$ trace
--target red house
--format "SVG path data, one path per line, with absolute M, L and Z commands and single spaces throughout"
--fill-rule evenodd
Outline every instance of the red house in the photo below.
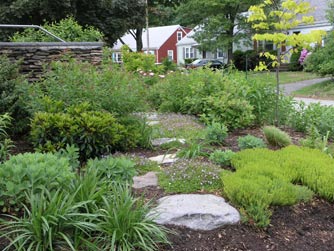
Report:
M 167 26 L 153 27 L 148 29 L 149 39 L 149 52 L 155 55 L 156 59 L 156 63 L 161 63 L 164 58 L 168 58 L 176 63 L 177 61 L 177 50 L 176 43 L 181 40 L 184 36 L 192 30 L 178 25 L 170 25 L 172 26 Z M 134 38 L 131 34 L 127 33 L 121 39 L 124 43 L 130 47 L 132 51 L 136 51 L 136 42 Z M 113 57 L 114 61 L 119 62 L 121 61 L 120 51 L 123 44 L 118 39 L 116 43 L 112 48 L 113 52 Z M 142 35 L 143 47 L 143 51 L 147 51 L 147 30 L 144 30 Z

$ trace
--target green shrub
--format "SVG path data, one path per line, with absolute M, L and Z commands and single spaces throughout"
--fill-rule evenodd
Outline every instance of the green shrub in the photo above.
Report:
M 289 135 L 285 132 L 273 126 L 266 126 L 263 128 L 263 132 L 267 142 L 271 145 L 273 146 L 284 147 L 289 145 L 292 144 L 292 141 Z
M 199 191 L 215 191 L 220 189 L 221 187 L 219 176 L 221 170 L 218 166 L 208 163 L 190 160 L 183 160 L 174 163 L 170 166 L 165 168 L 159 175 L 159 184 L 166 192 L 171 193 L 187 193 Z
M 64 147 L 68 144 L 73 145 L 79 148 L 81 162 L 82 161 L 98 156 L 109 153 L 127 146 L 121 145 L 121 141 L 124 136 L 126 131 L 124 127 L 118 123 L 116 119 L 111 114 L 106 112 L 80 111 L 80 109 L 76 111 L 68 109 L 68 113 L 50 113 L 40 112 L 36 113 L 32 121 L 31 137 L 34 147 L 41 151 L 56 151 Z
M 90 104 L 92 110 L 103 111 L 108 111 L 118 116 L 124 116 L 137 111 L 142 111 L 146 109 L 145 89 L 138 79 L 130 73 L 122 71 L 109 65 L 103 65 L 98 69 L 94 66 L 88 63 L 82 62 L 78 62 L 70 58 L 68 62 L 55 62 L 51 64 L 51 70 L 46 73 L 44 79 L 39 83 L 35 83 L 27 92 L 30 98 L 27 102 L 26 106 L 30 108 L 31 112 L 45 111 L 45 107 L 50 107 L 54 110 L 54 105 L 63 111 L 68 107 L 86 102 Z M 50 106 L 50 101 L 55 103 Z
M 303 67 L 300 63 L 299 60 L 301 53 L 302 49 L 300 48 L 295 50 L 294 50 L 290 58 L 290 62 L 288 67 L 289 71 L 300 71 L 304 68 Z
M 22 87 L 27 85 L 26 81 L 19 73 L 19 63 L 15 63 L 11 62 L 8 58 L 4 56 L 0 56 L 0 114 L 8 113 L 13 119 L 14 127 L 12 127 L 10 131 L 13 133 L 22 133 L 26 131 L 28 127 L 29 121 L 29 114 L 22 100 L 24 96 L 24 91 Z
M 51 24 L 47 22 L 43 24 L 43 28 L 44 28 L 55 35 L 61 38 L 67 42 L 90 42 L 101 41 L 103 37 L 103 34 L 95 28 L 91 26 L 83 27 L 76 22 L 73 17 L 69 17 L 56 22 Z M 52 42 L 56 40 L 53 37 L 40 30 L 30 28 L 26 28 L 23 32 L 19 32 L 15 33 L 11 39 L 14 42 Z
M 290 146 L 278 151 L 271 151 L 267 149 L 250 149 L 239 152 L 232 159 L 232 166 L 236 168 L 237 172 L 222 172 L 222 178 L 224 187 L 224 191 L 232 202 L 244 209 L 248 218 L 254 220 L 256 224 L 263 227 L 269 225 L 270 210 L 269 205 L 292 205 L 301 201 L 307 201 L 312 198 L 313 192 L 330 201 L 334 201 L 334 185 L 332 181 L 334 173 L 333 165 L 334 160 L 325 154 L 318 150 L 294 146 Z
M 11 117 L 7 114 L 2 114 L 4 115 L 0 115 L 0 163 L 1 163 L 6 160 L 10 155 L 10 149 L 13 147 L 11 139 L 8 137 L 7 130 L 8 128 L 11 123 Z
M 51 191 L 61 187 L 67 187 L 74 176 L 71 168 L 68 159 L 64 158 L 60 158 L 52 154 L 30 153 L 20 154 L 12 157 L 7 161 L 0 165 L 0 201 L 3 212 L 9 212 L 21 210 L 23 206 L 22 203 L 26 203 L 26 193 L 35 193 L 44 187 Z
M 209 143 L 216 144 L 223 144 L 224 140 L 226 139 L 228 135 L 228 131 L 227 127 L 223 124 L 215 122 L 212 123 L 206 127 L 205 132 L 205 141 L 206 139 Z
M 150 54 L 146 54 L 141 52 L 131 52 L 128 46 L 127 45 L 123 45 L 121 49 L 122 55 L 122 60 L 124 64 L 124 66 L 127 71 L 134 72 L 138 70 L 141 70 L 147 73 L 156 69 L 155 62 L 155 56 Z
M 135 167 L 135 163 L 132 161 L 126 158 L 118 158 L 106 157 L 108 158 L 98 159 L 93 159 L 95 160 L 90 159 L 87 163 L 87 169 L 97 169 L 100 175 L 110 181 L 108 182 L 127 183 L 131 183 L 133 182 L 132 178 L 137 174 Z
M 266 145 L 262 139 L 251 135 L 246 135 L 248 136 L 240 137 L 238 139 L 238 147 L 242 150 L 252 148 L 265 148 L 266 146 Z
M 235 154 L 236 153 L 230 150 L 220 151 L 222 150 L 217 150 L 210 154 L 210 155 L 209 159 L 215 163 L 216 164 L 223 166 L 230 166 L 231 164 L 231 160 L 232 158 Z

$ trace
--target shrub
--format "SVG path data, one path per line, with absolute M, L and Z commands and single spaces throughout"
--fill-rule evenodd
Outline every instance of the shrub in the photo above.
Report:
M 132 161 L 126 158 L 118 158 L 106 157 L 108 158 L 89 160 L 87 163 L 87 169 L 97 169 L 99 174 L 111 182 L 124 183 L 131 183 L 133 182 L 132 178 L 137 174 L 135 167 L 135 163 Z
M 82 27 L 73 17 L 69 17 L 56 22 L 51 24 L 47 22 L 43 24 L 43 27 L 50 32 L 68 42 L 88 42 L 101 41 L 103 37 L 103 34 L 95 28 L 91 26 Z M 30 28 L 23 30 L 23 32 L 19 32 L 15 33 L 11 39 L 14 42 L 51 42 L 56 40 L 54 38 L 42 31 Z
M 121 49 L 122 55 L 122 60 L 124 64 L 124 66 L 127 71 L 134 72 L 138 70 L 141 70 L 147 73 L 150 71 L 154 71 L 156 69 L 155 62 L 155 56 L 150 54 L 146 54 L 141 52 L 131 52 L 128 46 L 127 45 L 123 45 Z
M 7 131 L 8 128 L 11 122 L 11 117 L 7 114 L 2 114 L 4 115 L 0 115 L 0 163 L 1 163 L 7 159 L 9 157 L 10 149 L 13 147 L 12 142 L 8 136 Z
M 227 127 L 223 124 L 215 122 L 212 122 L 205 130 L 205 138 L 209 143 L 218 144 L 222 144 L 227 137 L 228 135 L 228 131 Z
M 41 151 L 56 151 L 66 146 L 67 144 L 74 145 L 79 148 L 81 162 L 90 158 L 109 153 L 127 146 L 121 145 L 121 141 L 124 136 L 126 131 L 124 127 L 118 123 L 116 119 L 109 113 L 105 112 L 84 111 L 78 110 L 76 111 L 69 109 L 67 113 L 50 113 L 40 112 L 36 113 L 32 121 L 31 137 L 34 147 Z
M 289 71 L 301 71 L 303 68 L 299 61 L 299 60 L 301 53 L 302 49 L 300 48 L 295 50 L 294 50 L 290 58 L 289 68 L 288 66 Z
M 262 139 L 251 135 L 246 135 L 248 136 L 240 137 L 238 139 L 238 147 L 242 150 L 252 148 L 265 148 L 266 146 L 266 145 Z
M 23 103 L 24 90 L 21 87 L 27 85 L 26 81 L 19 73 L 19 63 L 15 63 L 11 62 L 8 58 L 4 56 L 0 56 L 0 114 L 8 113 L 13 119 L 13 123 L 16 125 L 10 129 L 12 133 L 21 133 L 26 131 L 28 127 L 29 119 L 28 121 L 29 114 Z
M 183 160 L 174 163 L 170 166 L 166 168 L 158 175 L 159 179 L 159 184 L 166 192 L 171 193 L 187 193 L 199 191 L 215 191 L 221 188 L 219 177 L 221 170 L 222 169 L 217 166 L 209 163 L 190 160 Z
M 222 177 L 224 187 L 224 191 L 232 202 L 240 206 L 245 210 L 247 215 L 252 219 L 260 226 L 268 226 L 270 214 L 269 205 L 291 205 L 301 201 L 305 201 L 309 200 L 314 192 L 330 201 L 334 201 L 334 186 L 332 179 L 334 172 L 333 168 L 334 161 L 330 157 L 318 150 L 294 146 L 290 146 L 278 151 L 271 151 L 267 149 L 250 149 L 239 152 L 232 159 L 232 165 L 236 168 L 237 172 L 223 172 Z
M 236 154 L 232 151 L 230 150 L 220 151 L 222 150 L 217 150 L 210 154 L 210 155 L 209 159 L 215 163 L 216 164 L 223 166 L 229 166 L 231 165 L 231 161 L 232 157 Z
M 92 110 L 103 111 L 108 111 L 118 116 L 124 116 L 137 111 L 142 111 L 146 109 L 145 96 L 145 91 L 144 87 L 134 75 L 120 70 L 109 65 L 104 65 L 98 69 L 94 66 L 88 63 L 82 62 L 78 62 L 70 58 L 68 62 L 55 62 L 51 64 L 51 70 L 46 74 L 44 79 L 40 83 L 36 83 L 27 91 L 29 95 L 30 99 L 26 105 L 31 109 L 32 113 L 43 110 L 44 106 L 55 108 L 48 104 L 46 96 L 60 108 L 63 112 L 67 107 L 80 104 L 86 102 L 90 104 Z
M 266 126 L 263 128 L 263 132 L 267 142 L 269 144 L 273 146 L 284 147 L 289 145 L 293 142 L 292 141 L 289 135 L 278 128 L 277 128 L 273 126 Z
M 0 165 L 0 201 L 3 212 L 9 212 L 18 211 L 22 209 L 24 203 L 27 203 L 26 198 L 26 193 L 35 193 L 44 187 L 51 191 L 61 187 L 67 187 L 74 176 L 71 169 L 68 159 L 64 158 L 60 158 L 52 154 L 30 153 L 20 154 L 12 157 L 7 161 Z

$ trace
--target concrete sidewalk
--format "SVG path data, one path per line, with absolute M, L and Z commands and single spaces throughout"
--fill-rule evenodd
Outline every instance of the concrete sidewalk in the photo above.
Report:
M 307 80 L 294 83 L 292 83 L 281 85 L 280 86 L 281 91 L 286 95 L 290 95 L 295 91 L 303 88 L 308 86 L 323 82 L 324 81 L 332 79 L 330 78 L 319 78 L 317 79 Z M 298 101 L 302 101 L 307 105 L 311 104 L 312 103 L 320 103 L 321 105 L 328 106 L 334 106 L 334 101 L 332 100 L 313 99 L 311 98 L 303 98 L 295 97 L 294 100 Z

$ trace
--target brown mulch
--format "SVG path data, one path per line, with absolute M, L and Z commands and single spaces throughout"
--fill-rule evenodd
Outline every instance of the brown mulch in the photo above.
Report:
M 210 231 L 197 231 L 182 227 L 174 226 L 167 226 L 176 233 L 170 234 L 169 239 L 172 245 L 170 246 L 163 246 L 158 250 L 163 251 L 269 251 L 334 251 L 334 204 L 325 201 L 319 198 L 315 198 L 311 202 L 298 204 L 300 205 L 273 208 L 273 212 L 270 226 L 265 229 L 259 229 L 248 223 L 241 223 L 237 225 L 230 226 L 226 226 Z M 239 130 L 229 134 L 225 147 L 234 150 L 238 150 L 237 143 L 237 137 L 249 134 L 263 138 L 262 130 L 258 128 L 253 128 L 245 130 Z M 155 200 L 166 195 L 162 189 L 155 187 L 147 187 L 147 188 L 135 190 L 135 194 L 139 196 L 144 196 L 148 200 Z M 298 144 L 299 139 L 305 135 L 286 128 L 284 129 L 292 138 L 294 143 Z M 30 145 L 18 140 L 16 143 L 22 146 L 16 149 L 28 150 L 32 150 Z M 137 150 L 137 153 L 143 156 L 151 157 L 158 152 L 143 151 Z M 4 240 L 0 240 L 0 251 L 5 245 Z

